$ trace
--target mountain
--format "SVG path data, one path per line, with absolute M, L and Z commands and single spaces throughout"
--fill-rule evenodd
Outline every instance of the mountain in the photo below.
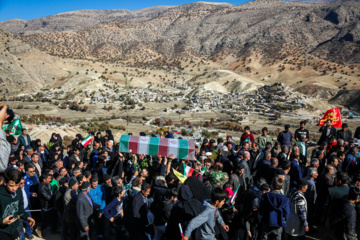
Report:
M 41 50 L 54 55 L 68 56 L 73 58 L 120 59 L 135 56 L 140 59 L 144 59 L 156 57 L 168 57 L 193 55 L 218 58 L 222 56 L 232 54 L 237 57 L 248 56 L 256 53 L 262 57 L 264 63 L 270 59 L 284 59 L 290 56 L 297 56 L 309 54 L 328 61 L 351 64 L 360 62 L 360 3 L 354 2 L 327 4 L 308 4 L 282 1 L 266 2 L 257 1 L 235 6 L 228 6 L 209 4 L 200 2 L 176 7 L 169 9 L 164 13 L 144 22 L 115 22 L 100 24 L 83 30 L 30 35 L 21 37 L 24 41 Z
M 121 85 L 124 74 L 133 79 L 132 86 L 147 86 L 154 85 L 159 88 L 172 87 L 171 82 L 180 81 L 199 91 L 209 90 L 222 92 L 243 91 L 252 91 L 260 86 L 280 81 L 301 92 L 328 100 L 335 96 L 339 90 L 359 89 L 360 85 L 360 2 L 349 2 L 325 4 L 282 1 L 263 1 L 259 0 L 236 6 L 224 3 L 219 4 L 200 2 L 173 7 L 150 8 L 131 12 L 127 10 L 106 10 L 107 14 L 102 11 L 84 10 L 50 16 L 52 23 L 43 25 L 33 23 L 33 29 L 23 34 L 14 34 L 6 33 L 11 41 L 27 49 L 28 56 L 36 52 L 34 64 L 49 67 L 32 78 L 22 78 L 21 74 L 27 74 L 31 69 L 22 70 L 10 71 L 11 68 L 3 68 L 8 79 L 23 79 L 38 86 L 42 84 L 58 88 L 62 86 L 73 91 L 82 88 L 98 89 L 104 84 L 101 79 L 108 79 Z M 24 24 L 23 20 L 6 21 L 6 26 L 16 32 L 16 26 Z M 5 42 L 3 48 L 17 60 L 13 47 L 8 50 Z M 64 24 L 64 20 L 77 19 L 78 24 Z M 44 79 L 55 79 L 51 84 Z M 79 26 L 88 19 L 87 25 Z M 72 28 L 79 28 L 79 30 L 63 30 Z M 11 65 L 6 57 L 7 67 Z M 50 66 L 54 69 L 52 74 Z
M 13 38 L 12 34 L 0 30 L 0 92 L 4 95 L 9 92 L 17 94 L 36 91 L 44 87 L 48 84 L 51 84 L 55 78 L 59 78 L 68 74 L 64 69 L 59 66 L 59 62 L 53 57 L 32 47 L 28 44 L 24 43 L 20 40 Z
M 148 20 L 165 12 L 172 8 L 174 6 L 156 6 L 158 7 L 153 7 L 132 11 L 125 9 L 103 10 L 82 10 L 67 12 L 31 20 L 27 21 L 19 19 L 15 19 L 7 21 L 0 22 L 0 29 L 14 33 L 24 35 L 47 33 L 56 32 L 79 30 L 101 23 L 112 22 L 135 21 L 140 22 Z

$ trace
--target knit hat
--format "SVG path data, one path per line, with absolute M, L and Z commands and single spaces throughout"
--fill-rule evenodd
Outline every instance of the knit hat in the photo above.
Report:
M 84 182 L 83 182 L 80 188 L 82 191 L 88 189 L 90 185 L 90 183 L 86 181 Z
M 360 198 L 360 189 L 356 187 L 351 187 L 349 191 L 348 198 L 348 199 L 353 200 L 357 200 L 355 199 Z
M 71 177 L 68 183 L 70 189 L 71 187 L 72 189 L 72 185 L 73 186 L 77 183 L 78 183 L 75 177 Z

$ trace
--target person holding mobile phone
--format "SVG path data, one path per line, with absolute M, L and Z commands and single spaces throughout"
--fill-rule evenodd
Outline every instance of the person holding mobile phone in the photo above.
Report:
M 2 104 L 0 104 L 0 172 L 2 172 L 6 170 L 8 166 L 8 162 L 11 150 L 11 147 L 9 142 L 7 141 L 5 132 L 2 128 L 3 124 L 7 124 L 8 122 L 8 118 L 10 117 L 7 112 L 7 106 Z
M 15 240 L 19 238 L 19 234 L 17 230 L 20 222 L 19 218 L 29 223 L 32 228 L 35 224 L 35 220 L 30 217 L 24 210 L 24 205 L 22 191 L 19 187 L 22 176 L 21 172 L 15 169 L 9 169 L 5 174 L 5 184 L 0 186 L 0 240 Z

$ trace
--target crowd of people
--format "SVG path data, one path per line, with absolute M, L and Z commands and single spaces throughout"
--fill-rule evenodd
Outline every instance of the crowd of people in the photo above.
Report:
M 264 126 L 261 137 L 255 138 L 247 125 L 238 143 L 229 136 L 225 139 L 204 139 L 201 145 L 195 147 L 195 159 L 177 159 L 172 156 L 150 156 L 119 152 L 119 147 L 110 130 L 104 134 L 91 132 L 92 143 L 84 147 L 79 133 L 69 146 L 64 146 L 60 134 L 53 133 L 47 144 L 38 139 L 31 139 L 26 129 L 22 129 L 22 134 L 16 138 L 0 130 L 0 161 L 7 164 L 6 170 L 0 174 L 0 240 L 32 239 L 34 234 L 43 239 L 49 232 L 61 234 L 62 239 L 71 240 L 79 239 L 86 240 L 105 239 L 166 240 L 260 239 L 305 239 L 305 235 L 322 229 L 321 236 L 325 239 L 358 239 L 360 206 L 360 157 L 355 137 L 344 122 L 340 131 L 333 128 L 330 120 L 319 129 L 321 136 L 317 147 L 308 151 L 309 132 L 304 121 L 300 122 L 300 127 L 293 133 L 287 124 L 276 140 L 268 135 L 268 129 Z M 175 172 L 184 173 L 187 166 L 194 170 L 181 182 Z M 0 112 L 0 126 L 6 121 L 6 105 Z M 162 136 L 151 136 L 172 138 L 172 133 Z

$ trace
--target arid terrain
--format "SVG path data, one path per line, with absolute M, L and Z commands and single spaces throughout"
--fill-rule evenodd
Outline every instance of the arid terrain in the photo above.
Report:
M 75 125 L 92 122 L 99 125 L 84 127 L 80 130 L 68 128 L 64 134 L 73 135 L 77 132 L 96 128 L 102 123 L 111 124 L 115 131 L 124 132 L 152 131 L 160 125 L 189 126 L 193 127 L 206 126 L 217 129 L 239 132 L 244 125 L 252 125 L 256 131 L 266 124 L 276 130 L 281 123 L 290 122 L 295 126 L 300 119 L 306 119 L 314 125 L 326 110 L 335 107 L 348 111 L 349 122 L 356 121 L 360 106 L 360 2 L 352 1 L 331 3 L 272 1 L 254 1 L 239 5 L 200 2 L 178 6 L 161 6 L 133 11 L 118 9 L 101 11 L 93 10 L 82 10 L 58 14 L 28 21 L 16 19 L 0 23 L 0 99 L 16 111 L 29 124 L 34 126 L 46 122 L 59 122 Z M 46 139 L 52 130 L 47 128 L 39 136 Z

